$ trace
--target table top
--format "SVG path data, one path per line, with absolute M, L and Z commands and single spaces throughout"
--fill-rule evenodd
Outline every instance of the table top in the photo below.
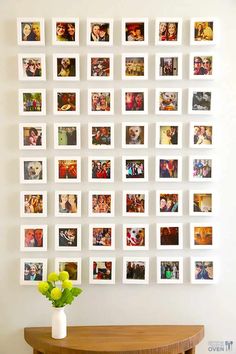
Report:
M 184 352 L 196 346 L 201 341 L 204 336 L 204 325 L 122 325 L 120 326 L 86 326 L 68 327 L 68 333 L 66 338 L 58 340 L 51 338 L 51 327 L 37 327 L 25 328 L 24 333 L 26 342 L 40 352 L 45 352 L 65 354 L 90 353 L 90 354 L 101 353 L 111 354 L 118 353 L 140 353 L 145 354 L 150 353 L 167 354 L 175 354 Z

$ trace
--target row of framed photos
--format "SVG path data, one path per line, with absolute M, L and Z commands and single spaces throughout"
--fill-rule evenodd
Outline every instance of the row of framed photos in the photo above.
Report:
M 52 18 L 52 45 L 61 46 L 78 46 L 81 35 L 79 27 L 81 21 L 76 17 L 60 17 L 58 18 Z M 45 41 L 44 18 L 26 17 L 28 18 L 17 18 L 17 31 L 18 45 L 25 46 L 45 46 Z M 182 19 L 174 17 L 158 17 L 155 22 L 155 28 L 151 29 L 155 37 L 155 45 L 172 46 L 182 44 Z M 138 46 L 149 45 L 148 30 L 148 18 L 122 18 L 121 29 L 122 45 L 129 46 Z M 109 46 L 113 45 L 113 19 L 109 18 L 87 18 L 87 32 L 86 37 L 88 46 Z M 212 45 L 216 44 L 217 36 L 217 20 L 211 17 L 204 18 L 200 17 L 198 18 L 192 18 L 190 22 L 190 45 Z
M 61 191 L 55 191 L 54 196 L 54 208 L 55 216 L 67 218 L 76 217 L 81 217 L 81 191 L 75 190 L 65 190 Z M 149 190 L 127 190 L 122 192 L 122 198 L 123 216 L 130 217 L 145 217 L 149 216 Z M 88 191 L 88 217 L 115 217 L 115 191 L 103 191 Z M 20 198 L 20 213 L 21 217 L 47 217 L 47 191 L 21 191 Z M 156 216 L 182 216 L 183 212 L 183 199 L 181 190 L 168 190 L 156 190 Z M 212 191 L 206 190 L 189 190 L 189 215 L 194 216 L 201 216 L 208 217 L 214 215 L 215 211 L 215 195 Z
M 19 89 L 18 93 L 19 105 L 19 116 L 42 116 L 46 115 L 46 89 Z M 121 90 L 121 101 L 119 106 L 119 110 L 122 114 L 129 115 L 144 115 L 148 114 L 148 88 L 125 88 Z M 81 110 L 80 103 L 80 89 L 68 88 L 55 88 L 53 91 L 53 114 L 58 115 L 79 115 Z M 162 115 L 178 115 L 182 114 L 182 93 L 183 89 L 179 88 L 157 88 L 155 91 L 155 113 Z M 110 88 L 94 88 L 87 91 L 87 114 L 92 115 L 98 115 L 102 116 L 114 114 L 114 89 Z M 214 113 L 214 90 L 211 88 L 188 88 L 188 113 L 194 115 L 208 115 Z
M 190 281 L 194 284 L 213 284 L 217 282 L 218 271 L 217 262 L 215 258 L 211 256 L 190 257 Z M 156 281 L 160 284 L 183 284 L 183 257 L 176 257 L 156 257 Z M 116 270 L 116 257 L 89 257 L 89 284 L 115 284 Z M 123 273 L 122 282 L 126 284 L 149 284 L 149 257 L 138 256 L 131 256 L 127 257 L 123 257 Z M 23 258 L 20 263 L 20 283 L 23 285 L 37 285 L 39 281 L 47 279 L 47 258 Z M 69 273 L 69 279 L 76 284 L 81 284 L 81 258 L 55 258 L 55 272 L 66 271 Z
M 18 54 L 18 66 L 19 80 L 24 81 L 42 81 L 46 80 L 46 65 L 45 54 L 36 53 L 32 54 Z M 53 55 L 53 80 L 62 81 L 80 81 L 80 55 L 72 53 L 58 53 Z M 160 53 L 155 55 L 155 74 L 156 80 L 182 80 L 182 54 L 178 53 Z M 113 80 L 114 72 L 113 64 L 114 60 L 114 55 L 109 53 L 91 53 L 87 55 L 87 80 L 95 80 L 99 81 L 106 80 Z M 124 53 L 122 56 L 122 80 L 148 80 L 148 53 Z M 197 53 L 191 53 L 189 57 L 189 79 L 204 80 L 213 80 L 215 77 L 215 58 L 213 54 L 208 52 L 205 53 L 199 52 Z
M 115 173 L 114 157 L 108 156 L 91 156 L 87 158 L 88 182 L 103 183 L 112 183 L 115 179 L 119 180 L 119 172 L 121 171 L 123 182 L 147 182 L 152 180 L 149 177 L 148 156 L 131 156 L 122 156 L 122 161 Z M 81 161 L 81 157 L 73 156 L 58 156 L 54 158 L 54 183 L 81 183 L 81 172 L 82 168 Z M 25 184 L 43 184 L 47 183 L 47 158 L 43 157 L 22 157 L 20 160 L 20 183 Z M 151 166 L 155 171 L 155 180 L 159 182 L 182 182 L 182 156 L 172 156 L 163 155 L 156 157 L 155 166 L 152 161 Z M 213 171 L 215 175 L 215 170 L 213 164 L 213 159 L 209 156 L 199 156 L 189 156 L 189 182 L 209 182 L 213 180 Z
M 122 237 L 122 242 L 123 250 L 130 251 L 144 251 L 149 250 L 149 224 L 136 224 L 130 223 L 128 224 L 123 224 L 122 236 L 120 236 L 121 232 L 119 232 L 119 241 Z M 115 245 L 116 241 L 115 236 L 115 224 L 109 224 L 89 224 L 89 228 L 84 234 L 88 236 L 89 250 L 98 251 L 106 251 L 115 250 Z M 183 249 L 183 223 L 156 223 L 156 249 L 161 250 L 170 250 Z M 64 251 L 68 252 L 81 251 L 81 224 L 56 224 L 54 234 L 54 243 L 56 251 Z M 47 251 L 47 245 L 48 225 L 28 225 L 21 225 L 20 233 L 21 237 L 20 246 L 21 251 L 26 252 L 36 252 Z M 205 223 L 189 223 L 190 249 L 211 249 L 215 248 L 216 228 L 211 222 Z
M 46 150 L 46 123 L 28 123 L 19 123 L 19 144 L 20 150 Z M 148 140 L 148 132 L 149 124 L 145 122 L 126 122 L 121 124 L 121 147 L 124 149 L 146 149 L 149 147 Z M 80 123 L 66 122 L 61 123 L 54 123 L 54 148 L 58 150 L 73 150 L 80 149 L 81 145 L 80 142 L 81 138 Z M 159 149 L 182 149 L 182 136 L 183 124 L 175 121 L 169 122 L 160 122 L 156 123 L 156 138 L 155 147 Z M 108 149 L 114 149 L 114 123 L 106 122 L 96 123 L 98 122 L 92 122 L 88 124 L 88 148 L 93 150 Z M 215 135 L 215 127 L 212 122 L 206 121 L 192 122 L 189 125 L 189 147 L 195 149 L 211 149 L 214 147 Z M 117 123 L 115 128 L 118 128 Z

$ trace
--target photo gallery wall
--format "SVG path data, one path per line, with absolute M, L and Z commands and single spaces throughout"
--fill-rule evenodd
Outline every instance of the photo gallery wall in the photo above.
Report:
M 148 18 L 122 18 L 119 44 L 113 41 L 113 20 L 109 18 L 88 18 L 86 35 L 87 51 L 80 52 L 80 22 L 78 18 L 53 18 L 51 22 L 51 46 L 56 49 L 52 56 L 52 67 L 47 67 L 48 57 L 45 47 L 45 35 L 44 18 L 17 18 L 17 40 L 22 50 L 18 55 L 18 67 L 19 81 L 24 84 L 19 89 L 19 149 L 23 151 L 20 161 L 20 183 L 29 187 L 20 192 L 20 215 L 23 221 L 20 227 L 20 248 L 22 252 L 46 252 L 48 236 L 54 243 L 54 249 L 65 256 L 55 258 L 55 271 L 68 271 L 70 279 L 77 284 L 81 283 L 82 238 L 88 238 L 88 248 L 97 256 L 91 256 L 88 261 L 89 275 L 89 284 L 116 284 L 116 262 L 121 262 L 118 256 L 106 256 L 106 251 L 114 252 L 116 248 L 115 231 L 116 223 L 108 221 L 116 217 L 114 181 L 122 183 L 122 203 L 119 207 L 123 217 L 122 228 L 118 237 L 124 249 L 122 283 L 127 284 L 149 284 L 149 239 L 156 239 L 156 250 L 170 250 L 168 257 L 156 256 L 156 282 L 160 284 L 183 284 L 183 256 L 171 256 L 172 250 L 183 250 L 183 239 L 189 237 L 190 249 L 199 250 L 214 249 L 216 232 L 212 217 L 215 212 L 215 198 L 211 183 L 215 176 L 214 160 L 211 153 L 215 142 L 215 131 L 211 118 L 214 112 L 215 97 L 212 85 L 216 72 L 216 59 L 212 49 L 217 40 L 217 21 L 212 18 L 191 18 L 190 27 L 180 18 L 157 18 L 155 22 L 155 43 L 148 39 Z M 217 278 L 217 263 L 214 256 L 201 254 L 190 258 L 190 281 L 194 284 L 214 284 Z M 39 280 L 47 280 L 47 258 L 29 256 L 20 260 L 20 283 L 26 285 L 37 285 Z M 151 156 L 146 152 L 149 147 L 155 147 L 156 234 L 150 234 L 148 218 L 150 214 L 149 191 L 141 185 L 150 182 L 148 164 Z M 188 88 L 189 146 L 183 145 L 183 127 L 188 124 L 180 122 L 183 111 L 182 96 L 186 92 L 177 84 L 183 79 L 183 59 L 188 61 L 188 80 L 196 80 L 196 86 Z M 190 222 L 188 234 L 184 235 L 183 214 L 183 207 L 188 201 L 184 200 L 183 193 L 177 182 L 183 182 L 182 171 L 188 163 L 188 182 L 196 182 L 196 188 L 189 190 L 189 217 L 198 216 L 197 222 Z M 80 114 L 86 114 L 87 123 L 87 148 L 92 153 L 87 156 L 80 155 L 81 144 Z M 58 222 L 54 226 L 54 234 L 48 235 L 48 211 L 47 202 L 48 194 L 54 194 L 54 216 Z M 114 135 L 118 128 L 123 153 L 120 162 L 121 182 L 115 168 L 115 155 L 117 144 Z M 121 63 L 119 103 L 114 90 L 114 60 Z M 155 146 L 150 146 L 148 139 L 150 127 L 148 118 L 149 114 L 156 114 Z M 89 224 L 84 235 L 81 228 L 82 206 L 87 195 Z M 150 46 L 156 48 L 155 59 L 155 78 L 150 77 L 148 67 Z M 182 24 L 184 30 L 189 32 L 191 53 L 183 54 L 182 37 Z M 47 74 L 50 70 L 53 78 L 52 101 L 47 101 L 46 90 Z M 47 129 L 47 114 L 49 106 L 53 111 L 54 136 L 49 136 Z M 54 141 L 54 165 L 48 163 L 46 154 L 48 142 Z M 47 183 L 47 169 L 54 171 L 54 184 L 49 193 L 43 188 Z M 124 119 L 122 125 L 115 123 L 115 101 L 120 108 Z M 80 89 L 82 81 L 97 82 L 97 88 Z M 91 183 L 90 191 L 82 199 L 83 182 Z M 81 177 L 81 167 L 87 164 L 88 179 L 83 181 Z M 189 147 L 189 151 L 193 151 L 186 161 L 182 153 L 183 147 Z M 81 111 L 80 100 L 87 95 L 87 109 Z M 155 104 L 150 110 L 148 102 L 154 90 Z M 147 89 L 147 80 L 154 80 L 155 90 Z M 87 66 L 80 67 L 81 54 L 87 58 Z M 115 55 L 112 49 L 115 44 L 120 46 L 120 55 Z M 87 80 L 81 80 L 81 73 L 86 74 Z M 69 257 L 70 251 L 80 257 Z M 37 88 L 39 80 L 45 88 Z M 110 88 L 103 86 L 107 80 Z M 174 217 L 180 217 L 177 223 Z

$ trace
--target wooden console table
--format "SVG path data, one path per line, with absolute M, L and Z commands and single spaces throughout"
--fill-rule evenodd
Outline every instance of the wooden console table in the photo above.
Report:
M 149 354 L 153 353 L 162 354 L 194 354 L 196 345 L 201 341 L 204 336 L 204 326 L 200 325 L 193 326 L 181 325 L 130 325 L 126 326 L 90 326 L 68 327 L 68 334 L 66 338 L 59 340 L 51 339 L 51 327 L 40 327 L 24 328 L 24 334 L 25 340 L 33 349 L 33 354 L 96 354 L 94 353 L 119 354 L 123 353 L 130 354 Z

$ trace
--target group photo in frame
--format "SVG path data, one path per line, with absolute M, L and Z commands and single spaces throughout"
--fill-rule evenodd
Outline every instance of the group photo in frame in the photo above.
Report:
M 92 46 L 112 46 L 113 44 L 113 19 L 109 18 L 88 18 L 87 21 L 87 45 Z
M 159 216 L 166 216 L 170 217 L 173 216 L 182 216 L 182 191 L 180 190 L 163 190 L 159 191 L 156 191 L 156 215 Z
M 204 18 L 198 17 L 200 18 L 192 18 L 190 22 L 190 45 L 197 46 L 211 46 L 216 44 L 217 38 L 217 23 L 216 19 L 211 17 Z
M 54 159 L 54 170 L 55 182 L 58 183 L 77 183 L 81 182 L 81 158 L 76 156 L 56 156 Z
M 46 148 L 46 124 L 44 123 L 20 123 L 19 126 L 19 149 L 22 150 L 45 150 Z
M 122 181 L 125 182 L 148 182 L 148 156 L 122 156 Z
M 114 123 L 106 122 L 97 123 L 99 122 L 94 122 L 92 123 L 88 123 L 88 148 L 91 149 L 114 149 Z
M 148 148 L 148 124 L 144 122 L 124 122 L 126 123 L 122 123 L 122 148 L 125 149 L 137 149 Z
M 214 165 L 214 161 L 212 157 L 207 155 L 198 155 L 194 156 L 190 156 L 189 159 L 189 181 L 192 182 L 210 182 L 214 180 L 215 170 Z
M 113 115 L 114 113 L 114 89 L 102 88 L 96 88 L 92 89 L 88 89 L 88 114 L 91 115 Z
M 69 280 L 73 283 L 71 284 L 81 284 L 81 277 L 82 273 L 81 268 L 81 258 L 77 257 L 67 257 L 61 258 L 57 257 L 59 258 L 55 258 L 55 272 L 58 273 L 65 271 L 68 272 L 69 276 Z
M 80 79 L 80 57 L 78 54 L 70 53 L 55 53 L 57 54 L 53 54 L 53 80 L 60 81 L 79 81 Z
M 130 256 L 128 257 L 123 257 L 123 284 L 148 284 L 149 282 L 149 257 L 142 257 L 144 256 L 136 257 Z
M 42 116 L 46 115 L 46 90 L 44 89 L 19 89 L 18 93 L 19 107 L 19 115 L 22 116 Z
M 64 251 L 68 252 L 72 251 L 81 251 L 81 225 L 79 224 L 57 224 L 56 223 L 54 233 L 55 231 L 55 250 L 58 251 Z
M 123 216 L 132 217 L 145 217 L 149 215 L 149 195 L 148 191 L 144 190 L 135 190 L 137 191 L 132 190 L 126 191 L 128 190 L 124 191 L 123 192 Z
M 102 81 L 106 81 L 113 80 L 114 64 L 114 58 L 113 54 L 109 53 L 91 53 L 87 54 L 87 80 Z
M 79 46 L 79 19 L 74 17 L 63 18 L 59 17 L 61 18 L 52 18 L 52 45 L 59 46 Z
M 146 53 L 123 53 L 122 56 L 122 80 L 147 80 L 148 78 L 148 54 Z
M 81 138 L 80 129 L 80 123 L 70 122 L 66 123 L 62 122 L 64 123 L 54 123 L 54 149 L 66 150 L 79 149 L 80 149 L 80 142 Z
M 214 80 L 215 76 L 215 71 L 216 62 L 215 64 L 216 59 L 212 52 L 207 52 L 204 53 L 200 52 L 196 52 L 194 53 L 190 53 L 189 60 L 189 79 L 196 80 Z
M 161 149 L 181 149 L 182 147 L 182 123 L 178 122 L 172 122 L 160 122 L 156 123 L 156 148 Z
M 57 89 L 53 89 L 53 111 L 54 115 L 79 115 L 80 113 L 80 91 L 79 89 L 67 88 L 55 88 Z
M 89 260 L 89 284 L 107 285 L 111 284 L 115 284 L 116 272 L 116 261 L 115 257 L 107 257 L 103 256 L 105 257 L 90 257 Z
M 32 285 L 36 286 L 38 285 L 39 281 L 46 281 L 47 279 L 47 259 L 45 258 L 22 258 L 20 261 L 20 284 L 23 285 Z
M 115 215 L 115 192 L 113 191 L 89 191 L 88 200 L 88 216 L 91 217 L 114 217 Z
M 183 249 L 183 224 L 181 223 L 157 223 L 156 226 L 156 245 L 157 249 L 164 250 Z
M 121 30 L 122 40 L 122 45 L 127 46 L 139 46 L 148 45 L 148 18 L 122 18 L 122 26 Z
M 81 192 L 77 190 L 78 191 L 69 191 L 64 190 L 62 191 L 55 191 L 55 216 L 58 217 L 81 217 Z
M 90 182 L 103 183 L 110 183 L 114 182 L 114 157 L 102 156 L 95 156 L 91 157 L 92 156 L 88 157 L 88 181 Z
M 122 110 L 122 114 L 127 115 L 144 115 L 148 114 L 148 89 L 144 88 L 133 88 L 131 89 L 125 88 L 123 89 L 122 90 L 122 102 L 121 106 Z
M 20 228 L 20 250 L 24 252 L 36 252 L 47 251 L 47 233 L 48 229 L 47 225 L 43 225 L 35 224 L 33 225 L 21 225 Z
M 208 121 L 204 122 L 191 122 L 190 125 L 190 130 L 189 134 L 190 144 L 189 143 L 190 148 L 203 149 L 212 149 L 214 146 L 214 136 L 215 128 L 212 122 L 206 122 Z
M 156 80 L 181 80 L 182 78 L 182 54 L 178 53 L 162 53 L 160 54 L 156 54 L 155 59 L 155 66 Z
M 21 191 L 20 194 L 20 213 L 21 217 L 31 217 L 29 218 L 36 217 L 46 217 L 47 215 L 47 192 L 45 191 L 41 191 L 35 190 L 37 191 Z
M 38 157 L 23 157 L 21 158 L 20 159 L 20 183 L 25 184 L 42 184 L 47 183 L 47 160 L 46 158 Z
M 130 223 L 132 224 L 123 224 L 123 250 L 130 251 L 136 251 L 149 250 L 149 224 L 136 224 Z
M 214 194 L 212 191 L 204 190 L 205 191 L 199 190 L 190 190 L 189 195 L 189 215 L 192 216 L 203 216 L 207 217 L 211 216 L 215 214 L 215 205 Z
M 107 224 L 103 223 L 105 224 L 89 224 L 89 250 L 102 251 L 106 251 L 115 250 L 115 224 Z
M 191 257 L 190 264 L 191 283 L 194 284 L 215 284 L 217 281 L 218 274 L 217 263 L 216 258 L 212 256 L 199 256 L 197 257 Z
M 155 109 L 155 113 L 159 115 L 180 115 L 182 112 L 182 89 L 176 88 L 158 88 L 157 90 L 156 88 Z
M 20 53 L 22 54 L 18 54 L 18 77 L 20 81 L 42 81 L 46 80 L 46 67 L 45 54 L 38 53 L 30 54 L 26 53 L 24 54 Z
M 172 46 L 181 45 L 182 43 L 182 19 L 180 18 L 164 17 L 159 17 L 161 18 L 156 18 L 155 25 L 155 43 L 156 45 L 167 46 Z
M 214 91 L 210 88 L 211 89 L 205 88 L 190 88 L 192 89 L 188 89 L 188 114 L 195 115 L 209 115 L 213 113 L 214 111 Z
M 162 155 L 161 157 L 159 154 L 157 158 L 156 156 L 156 181 L 161 182 L 178 182 L 182 181 L 182 157 L 180 156 L 174 155 L 176 156 L 170 155 L 172 156 Z
M 197 223 L 190 223 L 190 248 L 193 249 L 198 249 L 202 250 L 207 249 L 213 249 L 215 246 L 215 237 L 216 229 L 215 225 L 211 222 L 203 223 L 204 222 L 199 222 Z
M 172 256 L 174 257 L 157 257 L 157 283 L 162 284 L 182 284 L 183 282 L 183 258 L 181 257 L 176 257 Z
M 44 46 L 45 44 L 44 20 L 43 18 L 35 17 L 29 17 L 25 18 L 17 18 L 17 33 L 18 45 L 23 46 Z

